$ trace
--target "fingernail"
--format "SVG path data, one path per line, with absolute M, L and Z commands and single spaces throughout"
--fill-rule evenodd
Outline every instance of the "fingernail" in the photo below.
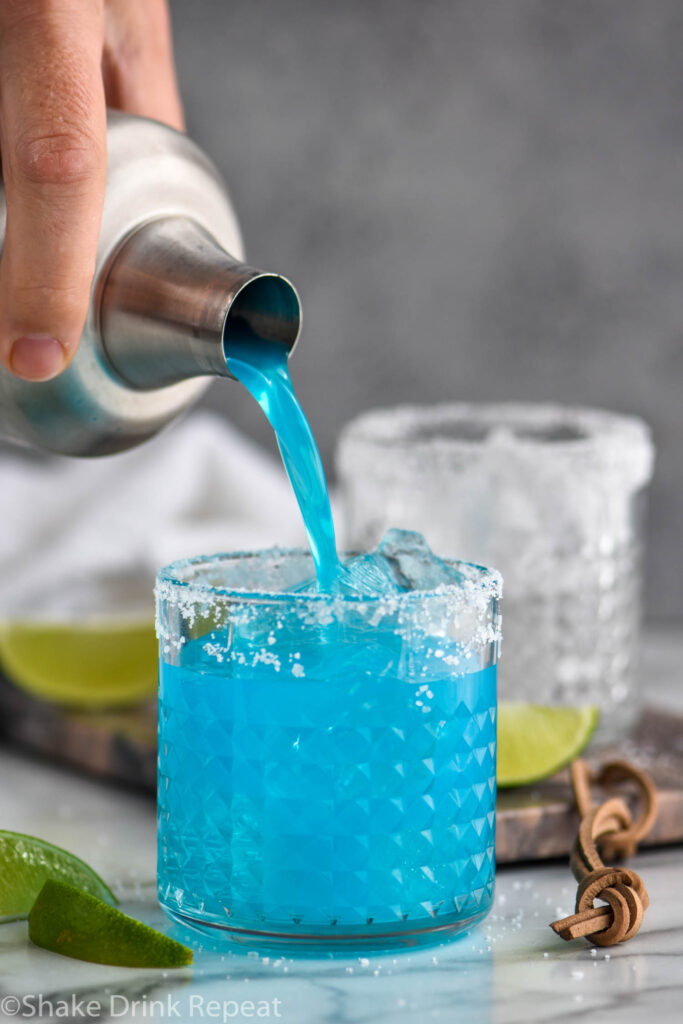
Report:
M 65 367 L 65 351 L 59 340 L 48 335 L 37 334 L 23 336 L 16 339 L 13 344 L 10 351 L 10 368 L 15 375 L 31 381 L 45 381 L 57 375 Z

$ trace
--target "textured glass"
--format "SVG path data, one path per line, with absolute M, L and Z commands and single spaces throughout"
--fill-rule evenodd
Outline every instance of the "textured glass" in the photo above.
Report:
M 494 875 L 497 611 L 499 577 L 477 567 L 461 566 L 461 584 L 430 593 L 413 592 L 389 599 L 333 598 L 272 592 L 275 586 L 291 588 L 311 572 L 309 556 L 266 554 L 254 557 L 186 562 L 162 572 L 157 588 L 161 657 L 159 715 L 159 899 L 171 916 L 198 927 L 224 929 L 265 941 L 333 947 L 339 941 L 365 948 L 424 941 L 463 929 L 484 915 L 492 900 Z M 255 593 L 233 591 L 249 579 Z
M 544 406 L 500 404 L 409 407 L 367 413 L 347 426 L 340 441 L 337 463 L 344 496 L 347 544 L 370 548 L 389 525 L 421 531 L 436 554 L 495 565 L 505 578 L 505 653 L 499 677 L 499 698 L 544 704 L 598 704 L 602 712 L 598 739 L 616 739 L 625 733 L 639 710 L 637 667 L 640 602 L 643 496 L 652 471 L 653 448 L 647 427 L 637 419 L 591 410 Z

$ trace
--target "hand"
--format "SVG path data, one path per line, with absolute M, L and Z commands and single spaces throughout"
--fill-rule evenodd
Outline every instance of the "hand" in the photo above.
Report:
M 0 148 L 7 201 L 7 230 L 0 268 L 0 362 L 17 376 L 36 381 L 51 379 L 66 367 L 76 351 L 85 320 L 94 268 L 106 179 L 106 105 L 162 121 L 182 130 L 183 117 L 174 70 L 167 0 L 0 0 Z

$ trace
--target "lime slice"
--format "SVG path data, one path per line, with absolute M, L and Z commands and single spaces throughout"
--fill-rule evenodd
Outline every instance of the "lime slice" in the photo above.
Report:
M 29 935 L 32 942 L 48 950 L 77 959 L 96 963 L 130 967 L 147 967 L 170 968 L 185 966 L 192 962 L 192 950 L 85 892 L 59 881 L 48 880 L 42 888 L 29 914 Z
M 38 697 L 67 705 L 98 707 L 126 704 L 155 693 L 157 684 L 157 643 L 152 622 L 147 617 L 132 620 L 96 619 L 81 622 L 13 621 L 0 624 L 0 663 L 6 674 L 14 683 Z
M 517 703 L 501 703 L 498 713 L 498 754 L 497 783 L 500 788 L 529 784 L 551 776 L 580 754 L 592 736 L 598 721 L 599 713 L 596 707 L 561 707 L 541 706 Z
M 47 879 L 56 879 L 69 883 L 114 905 L 118 901 L 105 883 L 90 867 L 77 857 L 65 850 L 37 838 L 14 832 L 0 830 L 0 920 L 10 920 L 27 917 L 36 898 Z

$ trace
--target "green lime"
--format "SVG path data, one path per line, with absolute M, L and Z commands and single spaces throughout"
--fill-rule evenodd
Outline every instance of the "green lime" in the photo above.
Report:
M 29 935 L 32 942 L 48 950 L 77 959 L 96 963 L 130 967 L 147 967 L 170 968 L 186 966 L 192 962 L 192 950 L 91 895 L 60 881 L 48 880 L 41 890 L 29 914 Z
M 90 867 L 77 857 L 65 850 L 37 838 L 14 832 L 0 830 L 0 919 L 9 920 L 27 917 L 38 894 L 47 880 L 54 879 L 69 883 L 114 905 L 118 901 L 105 883 Z
M 0 662 L 9 679 L 35 696 L 62 704 L 92 707 L 102 707 L 129 703 L 155 693 L 157 684 L 158 651 L 153 622 L 145 617 L 134 619 L 95 619 L 79 622 L 40 621 L 7 621 L 0 623 Z
M 518 703 L 501 703 L 498 713 L 498 751 L 497 784 L 502 788 L 532 783 L 553 775 L 581 753 L 589 741 L 597 725 L 599 713 L 595 706 L 573 707 L 540 706 Z

